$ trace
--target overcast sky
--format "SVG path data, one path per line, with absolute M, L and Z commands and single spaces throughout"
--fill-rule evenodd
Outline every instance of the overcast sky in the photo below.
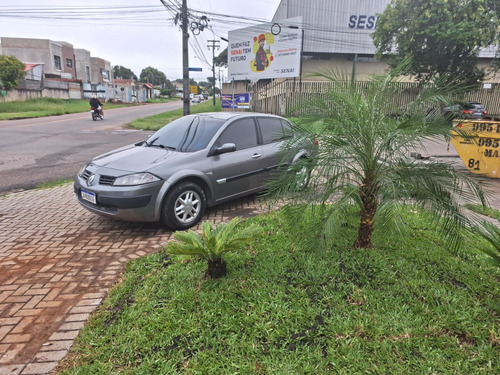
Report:
M 121 65 L 130 69 L 139 77 L 143 68 L 150 66 L 164 72 L 170 81 L 182 77 L 182 35 L 179 26 L 175 26 L 173 18 L 183 0 L 166 0 L 162 2 L 171 6 L 169 10 L 159 0 L 0 0 L 0 37 L 12 37 L 46 39 L 71 43 L 76 48 L 82 48 L 90 51 L 92 56 L 107 60 L 113 65 Z M 228 31 L 246 27 L 271 20 L 281 0 L 186 0 L 192 20 L 197 20 L 204 15 L 210 20 L 206 29 L 197 36 L 190 33 L 189 66 L 203 68 L 202 73 L 190 72 L 190 77 L 198 81 L 204 81 L 213 74 L 210 67 L 212 52 L 207 47 L 207 40 L 220 40 L 220 49 L 215 51 L 215 56 L 228 46 L 220 37 L 227 38 Z

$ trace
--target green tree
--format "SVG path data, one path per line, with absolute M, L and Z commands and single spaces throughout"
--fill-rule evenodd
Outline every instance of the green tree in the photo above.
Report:
M 9 89 L 17 87 L 20 79 L 24 78 L 25 74 L 25 64 L 20 61 L 14 56 L 0 55 L 0 86 L 8 90 Z
M 171 88 L 164 88 L 160 89 L 160 95 L 163 96 L 171 96 L 173 92 L 173 89 Z
M 215 66 L 222 67 L 227 67 L 228 48 L 225 48 L 214 60 Z
M 137 81 L 138 80 L 137 76 L 133 73 L 133 71 L 128 68 L 118 65 L 113 67 L 113 77 L 115 78 L 128 79 L 133 79 Z
M 319 74 L 332 83 L 331 91 L 305 104 L 302 110 L 306 119 L 298 124 L 296 131 L 307 139 L 316 138 L 319 142 L 319 152 L 310 160 L 304 159 L 294 163 L 282 177 L 270 190 L 279 197 L 294 195 L 294 202 L 299 203 L 301 198 L 308 204 L 331 207 L 325 220 L 325 234 L 334 233 L 346 223 L 346 212 L 352 212 L 353 204 L 358 210 L 357 238 L 354 243 L 355 248 L 372 248 L 372 234 L 376 228 L 385 232 L 394 228 L 394 234 L 403 233 L 404 223 L 400 214 L 408 202 L 429 209 L 435 213 L 435 223 L 452 245 L 457 246 L 468 221 L 462 210 L 462 199 L 477 197 L 484 203 L 484 196 L 478 184 L 449 164 L 431 160 L 424 162 L 410 156 L 410 150 L 424 150 L 423 141 L 440 138 L 449 128 L 437 126 L 444 121 L 438 111 L 427 110 L 446 98 L 447 90 L 433 84 L 424 85 L 416 98 L 395 114 L 394 105 L 405 90 L 405 86 L 397 84 L 397 75 L 403 71 L 397 69 L 390 73 L 372 79 L 363 90 L 347 76 L 343 77 L 331 72 Z M 313 170 L 308 189 L 297 192 L 297 176 L 304 176 L 304 169 Z
M 140 74 L 140 81 L 150 83 L 154 85 L 161 85 L 165 83 L 166 83 L 167 79 L 166 75 L 162 72 L 155 68 L 151 67 L 147 67 L 142 70 Z
M 198 84 L 202 89 L 207 88 L 211 88 L 212 84 L 209 82 L 205 81 L 201 81 L 199 82 L 198 83 Z
M 241 227 L 241 218 L 237 217 L 226 223 L 222 223 L 216 226 L 207 221 L 202 223 L 202 231 L 200 235 L 192 230 L 187 231 L 178 231 L 174 233 L 174 237 L 177 241 L 168 242 L 164 248 L 167 253 L 173 255 L 186 255 L 195 256 L 207 261 L 208 265 L 206 272 L 207 276 L 213 278 L 219 278 L 227 274 L 226 262 L 223 258 L 223 254 L 230 251 L 235 251 L 244 247 L 249 239 L 259 234 L 262 228 L 255 226 Z
M 499 35 L 499 14 L 497 2 L 489 0 L 455 0 L 439 1 L 417 0 L 393 0 L 379 17 L 376 30 L 372 35 L 377 50 L 376 57 L 385 57 L 390 66 L 394 68 L 407 59 L 411 59 L 411 66 L 410 73 L 422 82 L 438 80 L 440 76 L 446 75 L 469 86 L 475 86 L 485 78 L 485 70 L 477 67 L 478 57 L 480 49 L 493 44 Z
M 175 90 L 175 88 L 171 81 L 167 79 L 166 82 L 161 85 L 160 94 L 160 95 L 165 96 L 171 96 L 172 94 Z

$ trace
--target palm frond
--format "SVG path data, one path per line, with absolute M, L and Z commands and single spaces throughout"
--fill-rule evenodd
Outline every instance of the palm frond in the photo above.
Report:
M 473 230 L 486 240 L 492 245 L 493 249 L 481 249 L 484 253 L 490 257 L 490 263 L 495 266 L 500 268 L 500 228 L 492 223 L 484 221 L 481 227 L 475 227 Z

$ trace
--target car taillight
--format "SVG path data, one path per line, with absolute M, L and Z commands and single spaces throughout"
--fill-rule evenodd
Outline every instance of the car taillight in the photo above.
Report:
M 483 115 L 487 115 L 488 113 L 487 109 L 486 111 L 485 109 L 483 112 Z

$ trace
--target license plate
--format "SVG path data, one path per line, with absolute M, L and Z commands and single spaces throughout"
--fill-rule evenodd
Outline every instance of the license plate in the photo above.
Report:
M 82 199 L 92 203 L 95 204 L 96 204 L 96 194 L 92 192 L 87 191 L 82 189 L 81 192 L 81 197 Z

